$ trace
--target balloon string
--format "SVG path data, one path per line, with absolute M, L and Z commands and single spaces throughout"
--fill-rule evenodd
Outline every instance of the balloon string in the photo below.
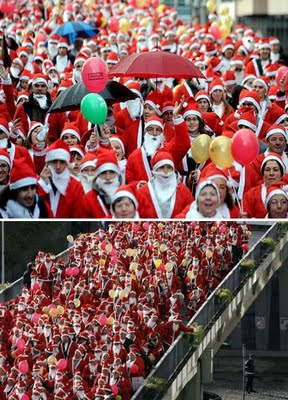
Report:
M 237 192 L 233 184 L 232 183 L 232 187 L 235 197 L 237 203 L 241 213 L 243 213 L 243 207 L 242 203 L 239 198 L 237 194 Z M 229 168 L 228 170 L 228 174 L 232 181 L 232 177 Z

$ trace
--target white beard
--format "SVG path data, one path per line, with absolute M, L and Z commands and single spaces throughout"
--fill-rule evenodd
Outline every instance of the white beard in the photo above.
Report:
M 50 58 L 53 59 L 56 55 L 57 57 L 58 52 L 57 45 L 52 44 L 48 44 L 48 53 Z
M 81 71 L 73 69 L 73 77 L 76 83 L 82 82 L 82 78 Z
M 143 113 L 143 106 L 139 97 L 134 100 L 129 100 L 125 103 L 130 116 L 133 119 L 131 120 L 135 120 L 139 118 Z
M 119 180 L 117 175 L 114 180 L 108 184 L 106 180 L 101 178 L 98 176 L 95 181 L 96 184 L 100 191 L 104 193 L 105 196 L 107 196 L 109 201 L 111 202 L 111 200 L 120 184 L 119 185 Z
M 164 140 L 164 133 L 162 132 L 161 134 L 157 136 L 153 136 L 148 133 L 145 133 L 144 137 L 144 141 L 143 146 L 148 156 L 152 156 L 163 144 Z
M 0 140 L 0 148 L 7 148 L 8 144 L 8 139 L 6 138 L 4 138 Z
M 51 165 L 48 167 L 51 173 L 52 177 L 52 181 L 55 186 L 60 193 L 60 194 L 64 195 L 66 194 L 66 190 L 69 184 L 70 180 L 70 176 L 69 169 L 66 167 L 64 171 L 58 175 L 55 171 Z
M 80 173 L 80 176 L 79 176 L 81 184 L 82 184 L 83 189 L 85 193 L 89 192 L 92 188 L 92 183 L 95 178 L 95 176 L 91 175 L 87 175 L 83 173 Z
M 242 82 L 244 78 L 244 73 L 243 71 L 239 72 L 234 71 L 235 73 L 236 81 L 237 85 L 241 85 Z
M 47 101 L 47 97 L 48 96 L 44 95 L 33 94 L 33 97 L 34 99 L 42 109 L 46 109 L 48 108 Z
M 175 192 L 177 187 L 177 178 L 175 172 L 171 172 L 170 174 L 166 174 L 154 172 L 154 177 L 153 184 L 158 201 L 162 204 L 166 202 L 171 199 Z

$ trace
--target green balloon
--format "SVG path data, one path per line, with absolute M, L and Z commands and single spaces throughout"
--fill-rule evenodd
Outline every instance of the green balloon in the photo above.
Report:
M 107 117 L 107 105 L 104 99 L 101 95 L 94 93 L 89 93 L 82 99 L 81 104 L 81 110 L 83 115 L 85 119 L 92 123 L 97 124 L 103 124 L 105 121 Z

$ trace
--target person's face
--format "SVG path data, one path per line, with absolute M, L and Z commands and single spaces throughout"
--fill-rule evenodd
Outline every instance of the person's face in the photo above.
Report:
M 287 218 L 288 206 L 288 202 L 285 196 L 281 194 L 275 194 L 270 200 L 268 204 L 269 206 L 269 217 L 272 218 Z
M 163 133 L 163 129 L 160 127 L 156 125 L 151 125 L 147 127 L 145 131 L 146 132 L 150 135 L 155 137 L 161 135 L 159 134 Z
M 72 170 L 75 175 L 77 175 L 79 173 L 80 165 L 82 158 L 79 154 L 75 152 L 75 154 L 72 158 L 73 162 L 73 170 Z
M 122 219 L 123 218 L 128 219 L 126 218 L 131 219 L 135 217 L 135 207 L 133 203 L 129 198 L 125 197 L 124 198 L 116 203 L 114 209 L 115 207 L 115 217 L 118 218 Z
M 267 141 L 269 148 L 270 151 L 282 155 L 282 154 L 286 147 L 286 140 L 282 134 L 280 133 L 275 133 L 268 138 Z
M 33 93 L 36 94 L 45 95 L 47 93 L 48 89 L 47 85 L 43 83 L 35 83 L 32 87 Z
M 158 168 L 156 172 L 167 174 L 169 174 L 174 171 L 173 167 L 171 165 L 165 164 L 164 165 Z
M 144 104 L 144 113 L 143 111 L 144 122 L 146 122 L 150 116 L 155 115 L 156 115 L 156 111 L 148 104 Z
M 29 81 L 25 79 L 21 79 L 20 83 L 21 81 L 21 86 L 23 90 L 27 90 L 28 88 L 28 83 Z
M 199 105 L 199 109 L 201 113 L 206 112 L 208 111 L 209 105 L 209 101 L 208 103 L 207 99 L 201 99 L 197 101 L 198 105 Z
M 259 52 L 260 59 L 265 60 L 267 60 L 270 56 L 270 49 L 268 48 L 262 48 L 264 49 L 260 49 Z
M 36 128 L 32 131 L 31 136 L 31 140 L 32 144 L 36 144 L 37 140 L 37 135 L 42 129 L 42 127 L 40 126 Z
M 165 111 L 162 116 L 164 123 L 169 123 L 167 124 L 173 125 L 173 110 L 167 110 L 169 111 Z
M 84 64 L 84 61 L 79 61 L 75 64 L 77 65 L 74 65 L 75 70 L 79 71 L 83 71 L 82 70 Z
M 221 102 L 222 100 L 223 94 L 223 90 L 219 89 L 217 89 L 212 92 L 211 97 L 214 103 L 215 102 L 216 104 Z
M 107 181 L 113 181 L 117 175 L 117 173 L 113 171 L 109 170 L 103 172 L 98 176 L 101 178 Z
M 253 83 L 253 87 L 257 92 L 258 93 L 261 100 L 265 99 L 266 95 L 266 90 L 265 88 L 261 83 L 257 82 L 255 83 Z
M 4 161 L 0 161 L 0 184 L 7 184 L 8 182 L 9 172 L 10 170 L 8 164 Z
M 230 84 L 232 85 L 226 85 L 225 87 L 227 92 L 232 93 L 232 92 L 236 85 L 234 84 Z
M 279 53 L 280 49 L 280 44 L 272 44 L 271 47 L 271 51 L 274 53 Z
M 72 134 L 68 133 L 65 133 L 62 138 L 62 140 L 68 144 L 69 146 L 72 145 L 76 145 L 78 142 L 78 140 L 76 136 Z
M 29 185 L 18 190 L 16 201 L 23 206 L 27 208 L 29 208 L 33 206 L 35 200 L 36 192 L 36 185 Z
M 185 119 L 185 120 L 189 134 L 195 134 L 198 132 L 199 128 L 200 121 L 199 120 L 197 116 L 193 115 L 188 115 Z
M 20 58 L 23 63 L 23 65 L 27 65 L 26 64 L 28 60 L 28 57 L 26 55 L 22 54 L 20 57 Z
M 212 186 L 205 186 L 201 191 L 197 200 L 199 212 L 205 217 L 212 217 L 216 214 L 216 210 L 218 205 L 218 201 L 217 194 L 215 190 Z
M 65 47 L 59 47 L 58 50 L 58 55 L 60 55 L 62 57 L 66 56 L 68 53 L 68 49 Z
M 276 161 L 270 160 L 272 161 L 267 161 L 264 168 L 263 175 L 264 181 L 267 187 L 268 185 L 274 184 L 280 181 L 281 179 L 281 171 L 279 165 Z
M 67 165 L 66 161 L 60 160 L 54 160 L 50 162 L 49 161 L 49 165 L 51 165 L 54 170 L 57 174 L 59 174 L 63 172 L 67 166 Z
M 227 49 L 224 53 L 225 58 L 230 59 L 233 57 L 234 51 L 233 49 Z
M 82 173 L 86 175 L 91 176 L 95 175 L 95 172 L 96 168 L 91 166 L 89 166 L 85 167 L 82 171 Z
M 118 160 L 122 160 L 122 159 L 124 155 L 123 151 L 120 144 L 116 141 L 114 140 L 111 142 L 112 148 L 114 151 L 116 155 Z
M 285 127 L 288 127 L 288 117 L 287 117 L 281 122 L 280 126 L 281 125 Z
M 169 34 L 167 38 L 168 42 L 171 44 L 173 44 L 174 43 L 176 38 L 174 34 Z
M 220 196 L 220 204 L 221 206 L 224 202 L 226 197 L 227 191 L 227 187 L 226 182 L 224 178 L 217 178 L 213 179 L 213 181 L 216 185 L 218 189 Z

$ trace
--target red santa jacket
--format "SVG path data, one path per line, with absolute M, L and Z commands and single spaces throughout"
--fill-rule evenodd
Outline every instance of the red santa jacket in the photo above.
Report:
M 112 218 L 112 216 L 110 210 L 104 202 L 98 193 L 94 190 L 91 190 L 85 194 L 83 198 L 83 207 L 81 212 L 81 216 L 84 218 Z
M 265 206 L 265 201 L 267 192 L 267 188 L 264 183 L 263 183 L 254 188 L 251 188 L 248 192 L 244 194 L 243 203 L 243 209 L 245 213 L 246 211 L 248 219 L 249 218 L 264 218 L 267 214 L 267 210 Z

